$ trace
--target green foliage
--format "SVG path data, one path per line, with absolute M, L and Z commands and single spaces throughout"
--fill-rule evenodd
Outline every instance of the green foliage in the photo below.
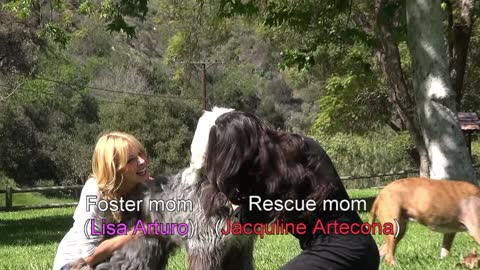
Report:
M 331 0 L 323 1 L 310 1 L 274 0 L 255 2 L 257 1 L 235 1 L 221 0 L 220 12 L 221 16 L 232 17 L 236 15 L 241 15 L 256 16 L 261 23 L 266 26 L 277 32 L 287 32 L 297 36 L 293 44 L 284 50 L 282 68 L 289 67 L 296 67 L 299 69 L 307 68 L 315 63 L 313 55 L 318 45 L 332 42 L 345 42 L 345 39 L 354 40 L 354 37 L 360 37 L 359 32 L 348 26 L 349 15 L 352 3 L 348 1 Z
M 408 134 L 404 132 L 397 134 L 385 127 L 384 129 L 368 133 L 362 136 L 351 134 L 339 133 L 332 135 L 321 133 L 311 134 L 325 149 L 332 159 L 340 175 L 349 176 L 363 176 L 381 173 L 396 172 L 407 169 L 416 168 L 408 154 L 414 146 Z
M 385 125 L 390 119 L 392 113 L 388 98 L 388 90 L 385 86 L 378 71 L 375 67 L 373 56 L 369 46 L 362 42 L 357 42 L 350 46 L 344 46 L 337 44 L 330 44 L 318 47 L 315 53 L 317 58 L 325 60 L 317 64 L 312 71 L 316 74 L 322 74 L 323 77 L 317 80 L 322 81 L 324 90 L 318 100 L 319 113 L 311 129 L 332 134 L 337 132 L 354 133 L 361 134 Z M 293 77 L 301 84 L 303 80 L 311 80 L 310 76 L 300 73 Z
M 28 183 L 31 179 L 48 178 L 52 176 L 53 169 L 53 165 L 39 147 L 39 138 L 35 131 L 36 129 L 35 124 L 28 116 L 26 110 L 12 109 L 8 108 L 1 111 L 0 118 L 1 125 L 0 134 L 0 147 L 2 150 L 2 154 L 0 158 L 0 166 L 7 176 L 14 179 L 17 183 L 22 184 Z
M 314 57 L 312 56 L 310 51 L 305 50 L 301 51 L 288 49 L 281 53 L 281 55 L 284 60 L 280 65 L 280 69 L 284 70 L 289 67 L 297 67 L 299 71 L 303 70 L 304 69 L 309 70 L 315 63 Z
M 136 36 L 135 26 L 126 22 L 125 17 L 127 16 L 144 20 L 148 10 L 148 0 L 102 0 L 98 5 L 94 4 L 90 1 L 84 1 L 76 8 L 68 3 L 64 0 L 53 0 L 42 2 L 35 0 L 16 0 L 3 4 L 1 8 L 17 14 L 22 19 L 27 19 L 34 15 L 39 20 L 43 27 L 39 29 L 41 33 L 48 35 L 55 43 L 65 47 L 68 41 L 66 31 L 72 21 L 73 13 L 83 14 L 87 13 L 91 16 L 96 16 L 103 19 L 106 25 L 105 27 L 108 31 L 125 33 L 127 37 L 132 38 Z M 59 15 L 60 20 L 53 19 L 52 16 L 48 17 L 45 22 L 42 14 L 42 9 L 49 9 L 51 15 L 54 12 Z
M 80 4 L 78 8 L 78 13 L 81 14 L 85 15 L 90 14 L 93 12 L 93 5 L 92 1 L 88 0 L 86 0 L 81 3 Z
M 64 48 L 66 48 L 66 47 L 69 42 L 71 38 L 70 37 L 66 32 L 63 27 L 56 23 L 47 23 L 41 34 L 46 36 L 55 43 L 59 45 Z
M 2 172 L 0 172 L 0 189 L 6 189 L 4 188 L 9 187 L 16 188 L 17 186 L 16 181 L 15 183 L 14 179 L 8 177 Z
M 221 0 L 220 3 L 219 16 L 224 17 L 230 17 L 236 14 L 250 16 L 257 13 L 259 9 L 256 5 L 256 1 L 250 1 L 230 0 Z
M 105 132 L 117 130 L 127 132 L 133 134 L 143 143 L 147 150 L 151 161 L 151 173 L 156 174 L 167 172 L 172 172 L 181 168 L 188 166 L 190 153 L 189 151 L 191 142 L 196 125 L 196 122 L 200 116 L 200 104 L 196 102 L 184 101 L 180 99 L 160 99 L 156 98 L 144 99 L 140 98 L 138 99 L 128 99 L 123 106 L 112 105 L 104 108 L 101 113 L 101 125 Z
M 41 179 L 55 179 L 58 184 L 75 184 L 88 175 L 90 170 L 89 159 L 90 161 L 94 139 L 99 131 L 95 123 L 89 123 L 73 115 L 69 115 L 56 108 L 52 108 L 49 103 L 36 102 L 2 112 L 0 132 L 2 136 L 0 143 L 4 151 L 0 160 L 0 168 L 10 177 L 15 179 L 19 184 L 30 185 Z M 83 105 L 77 105 L 77 111 L 85 111 L 79 108 Z
M 113 40 L 114 35 L 105 32 L 102 26 L 103 22 L 101 22 L 97 17 L 93 17 L 88 20 L 82 21 L 79 29 L 73 32 L 71 36 L 71 40 L 69 48 L 71 54 L 80 56 L 85 57 L 90 57 L 94 56 L 99 57 L 106 57 L 110 55 L 112 48 L 113 44 Z
M 471 39 L 471 43 L 469 47 L 468 61 L 467 69 L 465 77 L 464 90 L 464 94 L 461 103 L 461 111 L 471 111 L 476 112 L 480 115 L 480 73 L 480 24 L 474 24 L 472 37 Z
M 265 10 L 265 15 L 264 24 L 272 27 L 286 25 L 300 31 L 308 31 L 313 26 L 332 27 L 335 22 L 339 23 L 337 16 L 342 13 L 348 10 L 350 4 L 346 1 L 330 0 L 318 2 L 319 1 L 303 1 L 303 2 L 284 0 L 278 1 L 268 1 Z
M 253 112 L 256 110 L 260 103 L 258 90 L 262 88 L 262 79 L 252 72 L 253 68 L 248 66 L 236 66 L 234 67 L 227 67 L 222 75 L 219 76 L 219 80 L 215 82 L 215 89 L 210 96 L 212 103 L 218 106 L 229 107 L 241 110 Z
M 11 178 L 15 179 L 20 185 L 31 185 L 42 179 L 53 179 L 58 184 L 76 184 L 90 173 L 90 161 L 94 140 L 99 132 L 98 124 L 99 118 L 97 101 L 86 91 L 85 87 L 98 66 L 98 62 L 94 59 L 85 61 L 84 65 L 59 58 L 52 58 L 48 60 L 42 60 L 42 72 L 35 78 L 25 78 L 19 92 L 8 100 L 9 106 L 1 107 L 0 118 L 0 145 L 5 149 L 0 160 L 0 168 Z
M 32 7 L 33 7 L 34 1 L 35 0 L 14 0 L 16 1 L 11 1 L 7 3 L 3 4 L 3 9 L 16 13 L 22 19 L 26 19 L 30 16 Z
M 320 113 L 312 128 L 314 130 L 333 133 L 339 131 L 351 133 L 363 133 L 380 126 L 389 120 L 390 114 L 388 110 L 386 94 L 367 87 L 373 84 L 369 78 L 350 73 L 344 76 L 332 76 L 328 81 L 325 95 L 321 97 L 319 101 Z
M 111 32 L 117 31 L 120 32 L 124 32 L 127 36 L 131 38 L 135 37 L 135 27 L 128 24 L 121 15 L 108 15 L 108 18 L 110 22 L 107 24 L 106 29 Z
M 43 43 L 34 30 L 31 23 L 21 20 L 9 12 L 3 11 L 0 7 L 0 60 L 0 73 L 4 74 L 11 73 L 16 73 L 27 74 L 32 72 L 37 60 L 40 47 Z
M 296 96 L 303 98 L 304 107 L 315 110 L 315 106 L 305 104 L 312 100 L 320 100 L 318 106 L 319 114 L 313 129 L 320 129 L 324 132 L 364 132 L 383 125 L 391 118 L 390 106 L 388 106 L 387 91 L 380 80 L 381 74 L 375 67 L 375 61 L 372 49 L 374 43 L 371 37 L 350 23 L 350 19 L 365 8 L 362 3 L 355 4 L 347 1 L 304 1 L 273 0 L 264 2 L 246 1 L 221 1 L 221 8 L 228 9 L 223 15 L 229 17 L 237 15 L 248 15 L 261 22 L 266 28 L 261 29 L 262 33 L 272 40 L 281 51 L 280 55 L 279 68 L 288 76 L 297 81 L 287 81 L 296 85 Z M 303 123 L 301 130 L 308 130 L 308 123 L 312 121 L 306 117 L 295 122 Z M 297 110 L 292 104 L 295 99 L 291 99 L 289 108 L 276 108 L 287 111 Z M 286 119 L 290 123 L 292 118 L 299 116 L 292 112 Z M 298 126 L 288 126 L 295 130 Z M 399 9 L 396 5 L 393 10 Z
M 262 100 L 262 102 L 257 111 L 257 114 L 267 121 L 272 125 L 277 128 L 285 129 L 285 121 L 284 116 L 275 105 L 275 102 L 271 99 L 267 98 Z
M 478 141 L 478 136 L 477 138 L 473 137 L 471 147 L 471 152 L 473 159 L 473 164 L 478 165 L 476 164 L 480 164 L 480 141 Z
M 186 53 L 187 48 L 186 44 L 187 40 L 186 34 L 183 32 L 177 32 L 169 39 L 168 46 L 166 52 L 165 61 L 167 62 L 164 64 L 171 64 L 175 62 L 178 57 Z

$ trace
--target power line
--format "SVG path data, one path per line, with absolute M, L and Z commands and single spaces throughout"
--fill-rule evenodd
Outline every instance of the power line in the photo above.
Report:
M 200 98 L 190 97 L 175 96 L 165 95 L 161 95 L 142 93 L 136 93 L 111 89 L 98 87 L 88 86 L 84 86 L 84 88 L 101 91 L 115 93 L 131 95 L 138 96 L 148 97 L 169 98 L 183 99 L 200 100 Z M 43 81 L 52 82 L 58 84 L 60 84 L 72 87 L 77 85 L 74 84 L 52 79 L 41 77 L 39 77 L 35 76 L 34 79 L 42 80 Z
M 85 88 L 107 92 L 124 94 L 138 96 L 150 97 L 167 98 L 188 99 L 196 100 L 200 100 L 200 98 L 190 97 L 173 96 L 165 95 L 159 95 L 143 93 L 136 93 L 130 92 L 111 89 L 96 87 L 89 86 L 85 86 Z M 76 85 L 69 83 L 57 80 L 42 77 L 38 77 L 36 76 L 33 78 L 40 80 L 61 84 L 69 86 L 76 86 Z
M 191 97 L 174 96 L 168 95 L 149 94 L 145 93 L 136 93 L 111 89 L 98 87 L 88 86 L 84 86 L 84 88 L 101 91 L 113 93 L 129 95 L 136 96 L 148 97 L 163 98 L 177 99 L 194 100 L 201 100 L 201 98 Z M 70 83 L 58 80 L 42 77 L 35 76 L 32 78 L 39 80 L 63 85 L 71 87 L 77 87 L 77 85 Z M 11 86 L 5 85 L 0 85 L 2 87 L 10 88 L 9 87 Z
M 99 97 L 95 97 L 95 100 L 102 103 L 119 104 L 126 105 L 127 103 L 119 101 L 108 100 L 100 99 Z M 54 93 L 43 91 L 36 89 L 35 90 L 35 91 L 38 95 L 38 93 L 50 96 L 56 96 Z M 0 87 L 7 88 L 11 88 L 11 86 L 7 85 L 0 84 Z M 0 96 L 0 101 L 2 101 L 2 99 Z M 5 97 L 3 100 L 6 99 Z
M 114 104 L 118 104 L 127 105 L 127 103 L 119 101 L 107 100 L 101 99 L 97 97 L 95 97 L 95 100 L 98 102 L 100 102 Z M 50 96 L 57 96 L 53 93 L 36 89 L 36 93 L 44 94 Z M 73 97 L 72 100 L 79 100 L 78 97 Z

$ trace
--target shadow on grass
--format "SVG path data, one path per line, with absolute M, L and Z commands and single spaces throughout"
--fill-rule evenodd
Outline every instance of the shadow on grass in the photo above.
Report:
M 46 244 L 54 242 L 59 242 L 71 227 L 73 223 L 73 219 L 71 215 L 58 215 L 54 216 L 21 219 L 17 220 L 0 220 L 0 231 L 1 235 L 0 246 L 7 245 L 25 245 Z

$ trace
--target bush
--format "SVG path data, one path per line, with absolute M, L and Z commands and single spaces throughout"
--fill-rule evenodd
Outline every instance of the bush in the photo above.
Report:
M 479 164 L 480 162 L 479 157 L 480 159 L 480 142 L 478 141 L 474 141 L 476 140 L 472 137 L 471 149 L 471 153 L 473 158 L 473 163 L 475 164 Z
M 2 172 L 0 170 L 0 189 L 3 189 L 7 187 L 11 187 L 16 188 L 17 186 L 17 185 L 14 180 L 8 177 Z
M 330 136 L 323 134 L 317 134 L 313 136 L 322 146 L 330 156 L 341 176 L 364 176 L 382 173 L 395 172 L 415 168 L 414 162 L 407 153 L 413 146 L 408 133 L 397 134 L 389 130 L 378 130 L 367 134 L 363 136 L 341 133 Z

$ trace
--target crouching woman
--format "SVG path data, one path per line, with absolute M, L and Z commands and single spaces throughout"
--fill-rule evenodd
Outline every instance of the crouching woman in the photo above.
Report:
M 376 270 L 379 266 L 379 252 L 375 242 L 370 234 L 345 233 L 329 234 L 315 228 L 319 221 L 326 226 L 330 223 L 341 223 L 353 225 L 363 223 L 355 210 L 340 211 L 336 209 L 322 209 L 324 200 L 349 200 L 349 197 L 330 158 L 318 143 L 307 137 L 276 130 L 253 114 L 233 110 L 219 116 L 210 130 L 205 158 L 205 173 L 210 184 L 209 192 L 205 193 L 203 198 L 205 210 L 212 212 L 213 200 L 221 192 L 237 207 L 236 211 L 242 223 L 248 222 L 265 224 L 277 219 L 285 222 L 304 225 L 306 233 L 291 232 L 299 241 L 302 252 L 281 268 L 283 270 L 310 270 L 314 269 L 347 270 Z M 285 210 L 259 209 L 250 205 L 252 197 L 266 201 L 278 201 L 283 202 L 304 200 L 305 202 L 313 200 L 317 206 L 313 211 L 304 209 Z
M 53 266 L 53 270 L 59 270 L 68 269 L 68 264 L 79 260 L 92 267 L 110 257 L 114 250 L 119 249 L 132 239 L 141 235 L 141 230 L 135 233 L 131 230 L 124 234 L 101 241 L 104 237 L 101 233 L 103 224 L 120 222 L 123 212 L 106 210 L 95 202 L 92 206 L 92 198 L 97 202 L 101 200 L 110 201 L 117 200 L 128 195 L 138 184 L 151 179 L 148 172 L 148 162 L 146 150 L 142 144 L 132 135 L 120 132 L 113 132 L 101 136 L 96 143 L 92 159 L 92 177 L 86 181 L 81 193 L 79 202 L 73 216 L 74 221 L 73 225 L 59 244 Z

